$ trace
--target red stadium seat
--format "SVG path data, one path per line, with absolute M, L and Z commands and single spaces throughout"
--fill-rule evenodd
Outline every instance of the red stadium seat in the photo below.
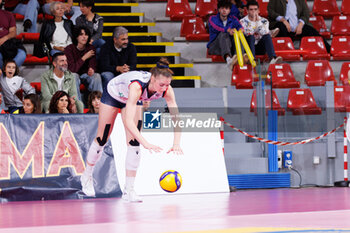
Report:
M 1 114 L 6 114 L 5 110 L 3 108 L 0 113 Z
M 257 1 L 259 5 L 260 15 L 261 16 L 265 18 L 269 17 L 268 16 L 267 5 L 268 7 L 269 1 L 270 0 L 259 0 Z
M 331 55 L 333 56 L 333 60 L 346 60 L 350 59 L 350 36 L 335 36 L 332 41 L 331 48 Z
M 343 0 L 342 2 L 341 9 L 341 13 L 344 15 L 350 15 L 350 1 L 346 0 Z
M 320 15 L 327 18 L 330 18 L 334 16 L 340 15 L 340 12 L 337 5 L 337 1 L 335 0 L 314 0 L 314 2 L 312 12 L 316 15 Z
M 24 15 L 19 14 L 17 13 L 13 13 L 13 14 L 15 18 L 15 20 L 22 21 L 20 20 L 24 20 Z M 43 19 L 43 14 L 38 14 L 37 20 L 39 21 Z
M 273 88 L 299 88 L 300 86 L 300 82 L 295 79 L 293 72 L 290 65 L 291 64 L 285 63 L 281 64 L 271 64 L 269 65 L 267 73 L 272 75 L 272 84 Z M 271 77 L 269 74 L 266 81 L 268 85 L 269 84 L 271 83 Z
M 272 94 L 273 102 L 273 110 L 277 110 L 278 111 L 278 115 L 285 115 L 285 109 L 281 107 L 280 103 L 274 90 L 272 91 L 273 95 Z M 265 90 L 265 100 L 266 114 L 268 114 L 268 110 L 271 110 L 271 90 Z M 256 94 L 256 90 L 254 90 L 252 96 L 251 100 L 250 111 L 255 113 L 255 116 L 257 113 L 257 105 Z
M 188 0 L 168 0 L 166 8 L 166 16 L 170 17 L 170 20 L 173 21 L 181 21 L 184 17 L 189 16 L 194 16 L 190 7 Z
M 331 66 L 330 65 L 329 61 L 325 60 L 310 60 L 312 61 L 308 61 L 308 62 L 305 73 L 305 83 L 309 86 L 324 86 L 327 80 L 328 81 L 334 81 L 336 85 L 336 83 L 333 71 Z
M 253 78 L 255 82 L 256 81 L 258 80 L 256 70 L 252 68 L 253 67 L 249 64 L 250 65 L 245 65 L 241 67 L 239 65 L 235 65 L 233 69 L 231 83 L 231 85 L 235 85 L 237 89 L 251 89 L 253 88 L 252 84 L 253 82 Z
M 292 111 L 293 115 L 304 115 L 321 114 L 322 112 L 321 108 L 317 106 L 316 102 L 310 89 L 291 89 L 289 92 L 287 104 L 287 111 Z
M 350 86 L 337 86 L 335 87 L 334 88 L 334 103 L 335 111 L 338 112 L 350 112 Z
M 290 37 L 279 37 L 275 38 L 272 38 L 273 43 L 276 55 L 282 57 L 284 61 L 291 60 L 300 60 L 300 54 L 295 53 L 291 53 L 291 51 L 295 51 L 294 45 L 293 42 Z
M 310 22 L 313 26 L 320 34 L 322 36 L 326 38 L 330 38 L 331 36 L 331 34 L 327 27 L 323 17 L 321 16 L 311 16 L 309 19 Z
M 31 82 L 30 85 L 35 88 L 36 92 L 37 93 L 41 93 L 41 82 Z
M 88 108 L 84 108 L 84 111 L 82 112 L 86 113 L 90 110 Z
M 24 62 L 24 64 L 28 65 L 29 64 L 48 64 L 48 59 L 47 57 L 39 58 L 30 54 L 27 54 L 26 58 Z
M 182 37 L 186 37 L 186 40 L 191 41 L 209 41 L 209 35 L 206 30 L 202 18 L 193 16 L 195 17 L 186 17 L 182 20 L 181 31 L 180 29 L 180 34 Z
M 207 50 L 207 58 L 211 58 L 212 60 L 212 62 L 225 62 L 224 58 L 220 55 L 213 55 L 209 54 L 208 49 Z
M 300 50 L 307 51 L 307 53 L 303 54 L 303 58 L 304 60 L 321 59 L 325 59 L 329 60 L 330 58 L 330 54 L 328 54 L 322 37 L 318 36 L 320 37 L 303 37 L 301 40 L 300 46 Z
M 331 33 L 334 35 L 332 36 L 345 35 L 350 35 L 350 16 L 342 15 L 344 16 L 334 16 L 332 22 L 331 29 Z
M 39 40 L 40 34 L 41 33 L 20 33 L 23 34 L 23 40 L 26 42 L 35 42 Z
M 196 15 L 204 19 L 207 19 L 209 15 L 217 14 L 217 0 L 197 0 L 195 8 L 195 15 Z
M 340 77 L 339 78 L 340 82 L 344 85 L 350 85 L 350 81 L 348 75 L 349 75 L 350 67 L 350 62 L 344 62 L 342 65 L 340 73 Z

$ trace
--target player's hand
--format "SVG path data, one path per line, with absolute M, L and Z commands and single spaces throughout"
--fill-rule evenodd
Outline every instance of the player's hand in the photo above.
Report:
M 162 151 L 163 150 L 162 148 L 152 144 L 147 144 L 143 146 L 145 147 L 144 148 L 149 150 L 150 153 L 154 152 L 158 153 Z
M 171 147 L 167 153 L 173 152 L 174 153 L 177 155 L 182 155 L 183 153 L 182 149 L 181 149 L 180 145 L 176 145 L 174 144 L 172 148 Z

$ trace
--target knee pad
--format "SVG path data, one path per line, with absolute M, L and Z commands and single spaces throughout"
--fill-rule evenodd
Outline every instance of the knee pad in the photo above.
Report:
M 137 170 L 138 167 L 140 162 L 141 157 L 140 152 L 140 147 L 138 146 L 127 146 L 127 151 L 125 163 L 126 170 L 133 170 L 133 171 Z

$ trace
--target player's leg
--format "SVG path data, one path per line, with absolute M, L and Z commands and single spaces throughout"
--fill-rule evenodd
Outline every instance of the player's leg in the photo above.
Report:
M 119 108 L 115 107 L 102 103 L 100 105 L 98 124 L 97 136 L 93 141 L 89 149 L 88 154 L 86 160 L 86 169 L 84 173 L 81 177 L 81 183 L 83 188 L 83 192 L 88 196 L 95 196 L 95 191 L 93 185 L 93 172 L 95 165 L 101 156 L 104 146 L 108 140 L 113 128 L 114 122 L 118 113 Z
M 134 190 L 134 184 L 137 171 L 140 161 L 141 157 L 140 152 L 140 145 L 138 141 L 133 137 L 129 131 L 125 128 L 127 148 L 127 152 L 125 162 L 126 175 L 125 186 L 123 193 L 123 199 L 132 202 L 142 202 L 141 198 L 137 196 Z M 138 105 L 134 119 L 134 123 L 141 132 L 142 121 L 141 119 L 142 113 L 142 105 Z M 125 109 L 122 109 L 122 118 L 125 126 Z

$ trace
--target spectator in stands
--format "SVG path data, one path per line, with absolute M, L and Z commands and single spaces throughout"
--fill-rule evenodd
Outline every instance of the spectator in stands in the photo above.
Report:
M 235 16 L 238 19 L 242 19 L 240 18 L 244 17 L 244 7 L 245 7 L 241 0 L 231 0 L 232 5 L 231 7 L 230 14 L 231 16 Z
M 270 29 L 279 28 L 280 30 L 277 36 L 280 37 L 291 37 L 298 36 L 302 37 L 309 36 L 321 36 L 317 30 L 313 28 L 309 21 L 309 10 L 307 4 L 305 0 L 270 0 L 268 6 L 268 18 L 270 22 Z M 329 54 L 330 51 L 330 46 L 325 38 L 324 40 L 325 46 Z
M 100 74 L 96 73 L 96 69 L 97 65 L 95 53 L 95 47 L 89 43 L 91 36 L 89 29 L 84 26 L 74 29 L 73 44 L 66 47 L 65 51 L 66 57 L 67 55 L 68 67 L 69 69 L 75 76 L 76 81 L 78 90 L 77 91 L 79 99 L 81 99 L 80 94 L 80 81 L 87 87 L 88 91 L 102 91 L 102 83 Z
M 76 22 L 77 16 L 78 18 L 81 14 L 80 8 L 77 6 L 73 6 L 73 0 L 67 0 L 67 3 L 63 3 L 66 1 L 62 0 L 57 0 L 62 3 L 64 13 L 63 18 L 66 19 L 68 18 L 65 16 L 70 16 L 70 20 L 75 24 Z M 46 0 L 46 4 L 44 4 L 43 9 L 44 13 L 54 15 L 52 12 L 51 7 L 50 5 L 54 2 L 56 1 L 54 0 Z
M 99 70 L 101 73 L 103 85 L 104 89 L 106 87 L 108 82 L 116 76 L 136 69 L 137 59 L 136 54 L 136 50 L 135 46 L 131 43 L 129 43 L 128 36 L 128 30 L 123 27 L 115 27 L 113 34 L 113 41 L 109 41 L 104 44 L 101 49 L 101 54 L 104 54 L 98 59 L 99 66 Z
M 41 108 L 40 97 L 36 94 L 29 94 L 25 96 L 24 95 L 23 104 L 23 111 L 20 113 L 31 114 L 39 114 L 43 112 L 41 112 Z
M 73 74 L 68 70 L 67 58 L 64 53 L 56 53 L 53 57 L 53 68 L 50 68 L 49 70 L 42 74 L 41 79 L 41 103 L 43 108 L 43 112 L 49 112 L 49 107 L 50 101 L 52 97 L 57 91 L 62 90 L 68 93 L 71 102 L 76 104 L 78 114 L 83 112 L 84 107 L 82 102 L 77 99 L 77 88 L 75 78 Z
M 23 97 L 23 93 L 26 94 L 30 94 L 35 93 L 35 89 L 22 77 L 18 76 L 19 71 L 18 67 L 14 61 L 10 60 L 5 63 L 3 71 L 4 72 L 3 77 L 0 78 L 0 87 L 2 90 L 5 105 L 8 109 L 8 113 L 19 113 L 19 111 L 23 110 L 23 105 L 22 101 Z M 1 75 L 1 70 L 0 73 Z
M 29 32 L 36 33 L 37 31 L 37 21 L 38 13 L 40 6 L 44 4 L 46 0 L 12 0 L 10 1 L 5 1 L 5 6 L 4 4 L 5 9 L 14 13 L 19 14 L 24 16 L 23 26 L 24 30 L 24 32 Z
M 96 54 L 98 57 L 101 48 L 105 42 L 102 38 L 103 26 L 103 17 L 93 12 L 94 4 L 94 0 L 81 0 L 80 3 L 80 9 L 82 13 L 77 19 L 76 21 L 76 25 L 77 27 L 81 26 L 85 26 L 90 30 L 91 36 L 92 34 L 90 43 L 96 48 Z
M 258 2 L 254 0 L 250 0 L 247 4 L 248 15 L 243 18 L 240 21 L 244 29 L 244 33 L 246 37 L 248 43 L 253 55 L 263 55 L 267 53 L 271 64 L 280 63 L 282 62 L 282 57 L 277 57 L 273 45 L 272 40 L 269 29 L 269 24 L 268 20 L 260 16 L 259 15 L 259 6 Z
M 25 60 L 26 56 L 26 52 L 21 42 L 15 39 L 16 35 L 16 22 L 14 16 L 10 12 L 0 9 L 0 68 L 3 68 L 3 61 L 6 60 L 12 60 L 12 59 L 16 62 L 17 66 L 21 66 Z M 0 5 L 2 4 L 2 0 L 0 0 Z
M 45 21 L 42 26 L 39 39 L 39 49 L 35 49 L 35 55 L 39 57 L 43 57 L 46 55 L 43 48 L 44 43 L 49 50 L 51 56 L 58 52 L 63 52 L 66 46 L 70 45 L 72 42 L 73 22 L 67 19 L 63 19 L 64 10 L 65 8 L 63 3 L 59 2 L 54 2 L 50 4 L 50 9 L 55 18 L 52 20 Z
M 237 55 L 232 56 L 235 52 L 235 46 L 233 38 L 234 29 L 239 30 L 243 30 L 242 26 L 237 18 L 230 16 L 230 10 L 232 4 L 230 0 L 219 0 L 217 6 L 219 13 L 210 17 L 209 20 L 209 35 L 210 33 L 209 41 L 207 45 L 208 51 L 209 49 L 209 54 L 216 55 L 221 55 L 225 59 L 230 70 L 232 70 L 233 66 L 237 63 Z M 247 58 L 245 55 L 245 61 Z
M 89 109 L 87 113 L 99 113 L 100 104 L 102 95 L 102 93 L 98 91 L 94 91 L 90 93 L 88 97 L 88 109 Z
M 61 113 L 65 114 L 70 113 L 77 113 L 75 103 L 69 96 L 65 91 L 57 91 L 52 97 L 50 102 L 49 109 L 49 113 Z

